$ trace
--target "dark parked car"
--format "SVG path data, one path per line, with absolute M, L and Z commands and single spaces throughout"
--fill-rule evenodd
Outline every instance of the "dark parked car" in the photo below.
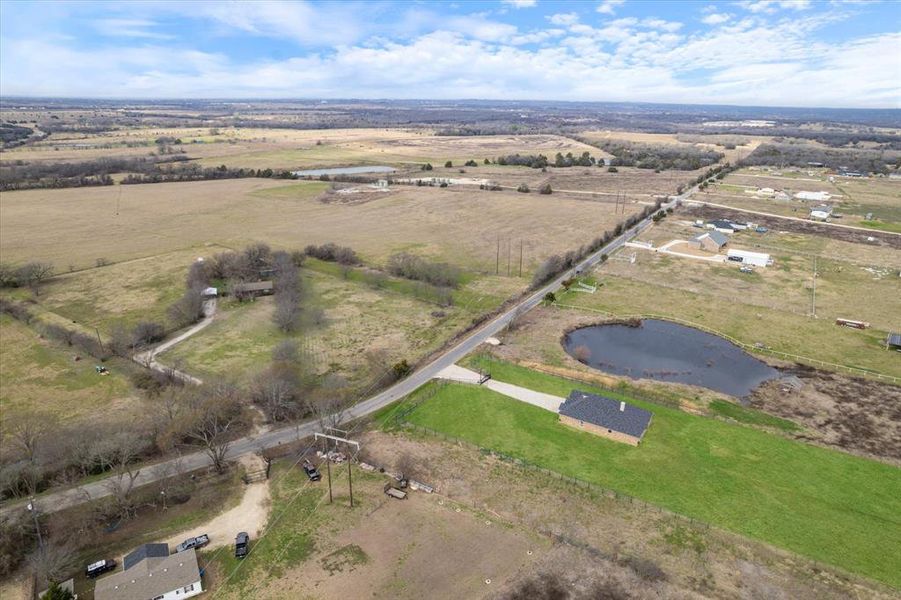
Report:
M 191 549 L 197 549 L 209 544 L 210 540 L 208 534 L 204 534 L 199 536 L 190 538 L 187 539 L 177 546 L 175 550 L 176 553 L 182 552 Z
M 104 573 L 115 569 L 117 565 L 116 560 L 101 560 L 90 564 L 86 568 L 86 576 L 90 578 L 94 578 Z
M 244 558 L 247 556 L 249 547 L 249 535 L 245 532 L 241 532 L 237 534 L 235 544 L 235 557 L 241 559 L 239 558 Z
M 321 475 L 315 466 L 314 466 L 308 462 L 303 465 L 303 468 L 308 477 L 310 481 L 318 481 L 321 479 Z
M 743 262 L 743 257 L 739 256 L 736 256 L 732 255 L 734 256 L 729 256 L 727 257 L 729 261 L 739 262 Z

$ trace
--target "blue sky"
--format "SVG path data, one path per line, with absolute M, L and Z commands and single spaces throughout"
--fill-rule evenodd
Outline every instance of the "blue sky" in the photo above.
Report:
M 581 2 L 538 0 L 427 2 L 292 2 L 285 1 L 229 2 L 31 2 L 0 0 L 0 93 L 4 95 L 145 98 L 453 98 L 658 102 L 784 106 L 876 107 L 901 108 L 901 3 L 858 0 L 752 0 L 729 2 L 660 2 L 629 0 L 597 0 Z

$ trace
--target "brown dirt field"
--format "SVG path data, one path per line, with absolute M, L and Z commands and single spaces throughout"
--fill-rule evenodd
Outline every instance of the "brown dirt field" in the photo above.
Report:
M 901 466 L 901 388 L 872 381 L 840 375 L 799 365 L 786 369 L 786 373 L 798 376 L 805 384 L 801 390 L 785 393 L 777 381 L 766 382 L 754 391 L 749 399 L 752 407 L 789 419 L 810 429 L 809 436 L 799 435 L 800 439 L 811 439 L 823 444 L 854 453 L 889 460 Z
M 370 432 L 363 439 L 369 462 L 392 468 L 399 456 L 415 457 L 413 476 L 436 486 L 447 501 L 458 503 L 516 530 L 534 531 L 553 544 L 550 551 L 537 552 L 538 560 L 520 573 L 519 579 L 541 572 L 554 572 L 579 586 L 606 579 L 620 583 L 636 598 L 791 598 L 795 599 L 890 598 L 891 592 L 863 580 L 848 581 L 787 553 L 714 529 L 697 529 L 661 514 L 565 485 L 544 475 L 525 471 L 469 449 L 423 437 Z M 628 566 L 649 560 L 665 572 L 666 581 L 651 582 L 640 577 L 642 569 Z M 516 584 L 511 581 L 499 589 L 485 590 L 485 597 L 500 598 Z
M 0 247 L 5 261 L 16 262 L 39 259 L 54 262 L 58 265 L 91 266 L 98 256 L 116 262 L 209 243 L 235 248 L 254 241 L 265 241 L 275 247 L 300 248 L 309 243 L 333 242 L 349 245 L 369 259 L 382 260 L 397 250 L 413 250 L 477 270 L 494 269 L 497 238 L 524 241 L 526 266 L 530 270 L 550 254 L 568 251 L 609 229 L 622 218 L 608 206 L 559 197 L 517 193 L 406 187 L 361 205 L 324 204 L 315 198 L 325 187 L 319 183 L 244 179 L 238 180 L 118 186 L 91 189 L 39 190 L 4 193 L 0 202 Z M 120 190 L 122 194 L 119 217 L 114 213 Z

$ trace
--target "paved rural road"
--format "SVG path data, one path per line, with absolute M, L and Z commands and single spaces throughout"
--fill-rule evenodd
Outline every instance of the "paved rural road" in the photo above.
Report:
M 471 333 L 432 361 L 389 388 L 343 412 L 343 421 L 351 421 L 368 415 L 409 394 L 436 376 L 439 372 L 458 361 L 504 329 L 516 316 L 537 306 L 542 300 L 546 293 L 558 290 L 564 280 L 599 263 L 601 255 L 617 250 L 651 224 L 651 218 L 646 218 L 554 280 Z M 42 495 L 34 501 L 40 514 L 51 513 L 112 494 L 111 477 L 68 489 Z M 248 436 L 235 441 L 229 449 L 227 457 L 233 459 L 255 451 L 310 436 L 320 428 L 317 420 L 265 432 L 257 436 Z M 210 460 L 204 452 L 196 452 L 178 458 L 143 467 L 135 482 L 135 486 L 145 485 L 170 476 L 177 472 L 187 472 L 210 465 Z M 695 187 L 662 205 L 662 209 L 672 207 L 680 200 L 687 200 Z M 25 504 L 21 501 L 1 508 L 0 515 L 19 509 Z

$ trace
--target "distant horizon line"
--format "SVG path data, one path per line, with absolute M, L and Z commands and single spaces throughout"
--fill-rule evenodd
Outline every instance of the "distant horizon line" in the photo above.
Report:
M 647 101 L 611 100 L 503 99 L 477 98 L 434 98 L 346 97 L 226 97 L 185 97 L 171 96 L 149 97 L 113 96 L 57 96 L 13 94 L 9 95 L 0 94 L 0 103 L 16 100 L 37 101 L 45 100 L 60 101 L 146 102 L 221 102 L 225 103 L 248 102 L 382 102 L 475 103 L 473 102 L 508 104 L 617 104 L 659 106 L 710 107 L 719 108 L 775 109 L 796 111 L 807 110 L 876 111 L 886 111 L 901 112 L 901 106 L 871 107 L 828 106 L 745 104 L 729 104 Z

